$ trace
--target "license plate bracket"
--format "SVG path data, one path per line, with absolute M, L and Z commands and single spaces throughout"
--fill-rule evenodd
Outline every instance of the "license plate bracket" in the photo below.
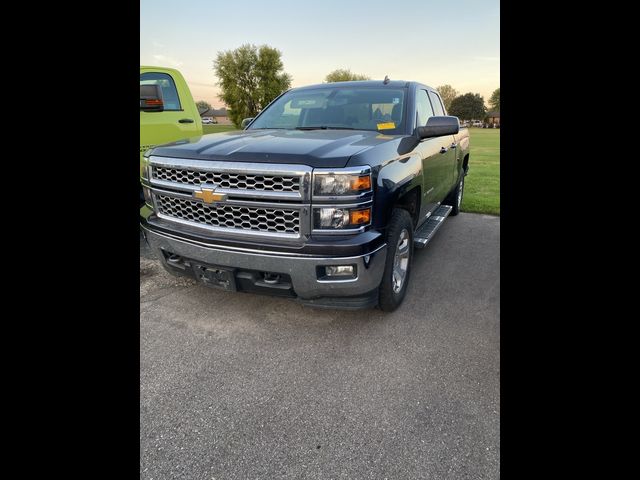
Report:
M 228 291 L 236 291 L 237 289 L 235 279 L 235 269 L 231 269 L 222 267 L 203 265 L 195 264 L 193 266 L 197 280 L 206 285 L 211 287 Z

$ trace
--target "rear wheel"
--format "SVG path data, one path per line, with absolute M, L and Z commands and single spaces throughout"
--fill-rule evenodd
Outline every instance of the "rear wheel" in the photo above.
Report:
M 400 305 L 405 296 L 410 277 L 413 252 L 413 224 L 410 214 L 404 209 L 394 209 L 390 223 L 387 229 L 387 254 L 385 268 L 379 291 L 379 308 L 384 311 L 393 311 Z

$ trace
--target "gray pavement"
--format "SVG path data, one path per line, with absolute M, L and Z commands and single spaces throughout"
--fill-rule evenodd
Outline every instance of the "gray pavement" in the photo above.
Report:
M 425 250 L 416 250 L 410 287 L 402 307 L 388 315 L 378 310 L 337 311 L 306 308 L 292 301 L 250 294 L 218 291 L 166 274 L 140 242 L 140 475 L 142 479 L 341 479 L 499 479 L 500 440 L 499 217 L 470 214 L 449 218 Z

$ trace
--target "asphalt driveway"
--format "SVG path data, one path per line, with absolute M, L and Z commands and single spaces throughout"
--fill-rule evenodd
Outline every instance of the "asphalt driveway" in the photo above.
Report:
M 428 247 L 415 253 L 411 286 L 402 307 L 390 315 L 374 310 L 349 312 L 313 309 L 285 299 L 215 290 L 166 274 L 141 243 L 140 256 L 140 476 L 144 479 L 298 479 L 302 478 L 397 479 L 499 479 L 500 341 L 499 217 L 462 213 L 447 220 Z

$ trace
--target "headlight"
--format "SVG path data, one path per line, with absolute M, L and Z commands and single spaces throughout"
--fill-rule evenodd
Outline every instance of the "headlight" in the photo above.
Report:
M 145 202 L 149 207 L 153 209 L 153 202 L 152 198 L 151 191 L 150 189 L 144 186 L 142 187 L 144 196 Z
M 314 223 L 316 229 L 326 229 L 330 230 L 337 229 L 341 229 L 360 228 L 358 227 L 369 225 L 371 221 L 371 207 L 361 208 L 363 207 L 348 208 L 332 207 L 316 208 L 314 215 L 315 216 Z
M 143 156 L 140 162 L 140 175 L 141 179 L 145 180 L 149 180 L 149 172 L 148 174 L 149 166 L 149 162 L 148 158 Z
M 371 191 L 372 188 L 371 175 L 367 168 L 360 171 L 350 173 L 330 172 L 324 173 L 321 171 L 314 171 L 314 183 L 313 194 L 316 196 L 332 196 L 359 195 Z

